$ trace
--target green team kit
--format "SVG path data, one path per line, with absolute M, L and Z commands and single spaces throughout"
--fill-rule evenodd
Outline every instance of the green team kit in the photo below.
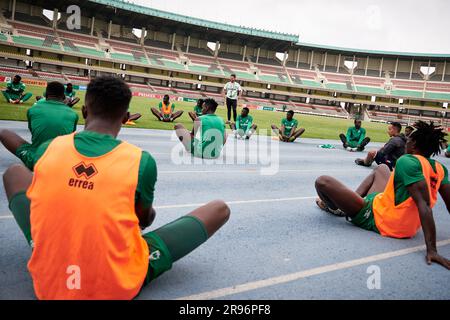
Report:
M 201 125 L 192 141 L 191 152 L 194 156 L 204 158 L 217 158 L 220 154 L 223 147 L 225 136 L 225 124 L 223 119 L 215 114 L 207 114 L 199 117 Z
M 286 136 L 290 136 L 289 135 L 294 132 L 291 132 L 294 127 L 295 129 L 298 125 L 298 121 L 295 119 L 294 118 L 289 121 L 287 118 L 283 118 L 285 119 L 282 119 L 281 125 L 284 126 L 284 133 L 282 133 Z
M 27 112 L 28 127 L 32 136 L 32 140 L 31 144 L 26 143 L 22 145 L 17 149 L 16 154 L 30 170 L 33 166 L 34 151 L 43 143 L 58 136 L 69 134 L 75 131 L 78 121 L 78 116 L 75 112 L 62 102 L 51 100 L 38 100 Z
M 423 173 L 422 166 L 419 160 L 414 155 L 406 154 L 397 160 L 397 161 L 394 173 L 395 199 L 395 205 L 399 205 L 411 197 L 407 187 L 415 183 L 425 180 Z M 352 223 L 364 229 L 380 233 L 376 227 L 372 206 L 373 200 L 378 193 L 371 193 L 365 197 L 365 204 L 363 208 L 355 217 L 351 219 Z M 444 178 L 441 183 L 441 185 L 449 184 L 447 168 L 441 164 L 444 170 Z M 428 162 L 436 173 L 436 160 L 427 158 Z
M 237 117 L 236 126 L 236 130 L 242 130 L 244 134 L 248 133 L 249 129 L 250 130 L 253 123 L 253 117 L 249 115 L 245 116 L 247 117 L 242 117 L 242 115 L 240 115 Z
M 363 128 L 358 129 L 355 127 L 350 127 L 347 131 L 346 137 L 347 139 L 347 143 L 349 147 L 354 148 L 358 147 L 362 142 L 364 139 L 366 135 L 366 130 Z
M 4 96 L 8 103 L 9 102 L 14 101 L 19 99 L 23 102 L 24 102 L 30 99 L 32 95 L 31 93 L 26 93 L 24 94 L 26 87 L 26 86 L 23 82 L 13 83 L 13 81 L 9 81 L 6 86 L 6 90 L 2 91 L 3 96 Z

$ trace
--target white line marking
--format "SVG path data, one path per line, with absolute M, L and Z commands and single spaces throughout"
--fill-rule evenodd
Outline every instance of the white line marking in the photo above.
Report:
M 234 173 L 259 173 L 261 168 L 252 168 L 254 169 L 228 170 L 177 170 L 159 171 L 159 173 L 170 174 L 196 173 L 221 173 L 225 174 Z M 348 172 L 350 169 L 286 169 L 284 170 L 278 170 L 279 173 L 288 172 L 300 172 L 304 173 L 317 172 Z M 360 168 L 356 168 L 352 170 L 355 171 L 367 172 L 367 169 L 357 170 Z
M 224 201 L 229 205 L 243 204 L 260 203 L 274 202 L 293 201 L 308 200 L 317 198 L 317 196 L 310 196 L 308 197 L 301 197 L 285 198 L 263 199 L 244 200 L 228 201 Z M 180 208 L 199 207 L 204 205 L 207 203 L 193 203 L 189 204 L 181 204 L 169 205 L 155 206 L 154 209 L 165 209 Z M 14 217 L 8 214 L 0 215 L 0 219 L 10 219 Z
M 309 197 L 299 197 L 287 198 L 265 199 L 246 200 L 230 201 L 225 201 L 227 205 L 245 204 L 258 203 L 276 202 L 291 201 L 298 201 L 303 200 L 314 199 L 318 197 L 316 196 L 311 196 Z M 163 206 L 155 206 L 155 209 L 165 209 L 178 208 L 195 207 L 199 207 L 204 205 L 207 203 L 193 203 L 191 204 L 167 205 Z
M 419 246 L 393 251 L 371 256 L 362 258 L 324 266 L 310 269 L 293 273 L 261 280 L 246 283 L 225 288 L 178 298 L 175 300 L 198 300 L 213 299 L 249 291 L 290 282 L 309 277 L 334 271 L 346 269 L 374 262 L 402 256 L 427 249 L 425 245 Z M 444 246 L 450 244 L 450 239 L 437 242 L 438 247 Z

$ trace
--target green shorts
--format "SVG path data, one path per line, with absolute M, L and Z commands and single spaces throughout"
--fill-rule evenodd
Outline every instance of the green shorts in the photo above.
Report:
M 142 235 L 149 247 L 150 251 L 148 272 L 143 285 L 147 284 L 165 272 L 171 269 L 173 263 L 188 254 L 208 239 L 208 234 L 204 225 L 200 220 L 192 216 L 183 216 L 178 219 L 163 226 L 155 230 Z M 30 202 L 26 195 L 25 191 L 16 194 L 10 199 L 9 207 L 14 217 L 30 246 L 32 246 L 31 228 L 30 219 Z
M 28 143 L 23 143 L 16 151 L 16 155 L 25 165 L 28 169 L 33 170 L 34 163 L 35 149 L 32 145 Z
M 364 202 L 365 202 L 363 207 L 357 215 L 350 220 L 353 224 L 361 228 L 369 231 L 373 231 L 377 233 L 380 233 L 376 226 L 374 217 L 372 204 L 375 197 L 378 193 L 371 193 L 365 197 Z
M 149 263 L 149 269 L 144 284 L 147 284 L 165 272 L 171 269 L 173 262 L 174 262 L 185 256 L 207 240 L 208 236 L 205 226 L 200 220 L 192 216 L 184 216 L 153 231 L 143 234 L 143 237 L 149 245 L 150 252 Z

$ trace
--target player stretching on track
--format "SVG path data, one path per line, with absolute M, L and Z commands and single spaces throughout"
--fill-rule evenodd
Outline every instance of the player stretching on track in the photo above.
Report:
M 280 141 L 285 142 L 294 142 L 298 138 L 305 132 L 305 128 L 296 129 L 298 125 L 298 121 L 292 117 L 295 115 L 293 110 L 288 110 L 286 118 L 282 119 L 280 128 L 273 124 L 271 127 L 274 133 L 278 136 Z
M 152 231 L 141 234 L 141 230 L 150 226 L 156 216 L 152 205 L 157 173 L 156 164 L 151 155 L 135 146 L 116 138 L 124 122 L 129 118 L 128 109 L 131 98 L 131 92 L 128 86 L 119 78 L 99 77 L 91 81 L 87 88 L 85 104 L 83 115 L 86 119 L 85 130 L 79 133 L 59 137 L 40 146 L 37 153 L 34 176 L 25 166 L 13 165 L 4 174 L 4 185 L 12 213 L 33 250 L 28 265 L 37 299 L 132 299 L 138 294 L 141 288 L 171 268 L 173 263 L 188 254 L 208 239 L 229 219 L 230 210 L 223 201 L 213 201 L 172 222 Z
M 415 130 L 409 135 L 406 147 L 407 154 L 398 159 L 395 170 L 392 174 L 386 165 L 382 164 L 369 175 L 354 192 L 334 178 L 329 176 L 322 176 L 317 179 L 315 185 L 319 198 L 316 202 L 320 208 L 333 214 L 341 216 L 347 216 L 353 224 L 364 229 L 379 233 L 383 236 L 398 238 L 410 238 L 415 236 L 418 230 L 422 227 L 426 245 L 426 260 L 428 264 L 436 262 L 450 270 L 450 261 L 438 255 L 436 244 L 436 232 L 432 209 L 437 201 L 437 195 L 439 191 L 450 213 L 450 186 L 447 169 L 437 161 L 433 160 L 431 156 L 438 155 L 445 140 L 446 133 L 439 127 L 420 121 L 414 125 Z
M 158 109 L 151 107 L 151 111 L 156 118 L 161 121 L 166 122 L 172 122 L 183 114 L 183 111 L 181 110 L 174 112 L 175 106 L 175 104 L 170 102 L 170 98 L 168 94 L 163 97 L 163 101 L 159 103 L 159 105 Z

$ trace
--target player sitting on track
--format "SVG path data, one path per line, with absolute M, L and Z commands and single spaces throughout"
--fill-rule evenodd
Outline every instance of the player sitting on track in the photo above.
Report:
M 257 128 L 257 124 L 253 124 L 253 120 L 252 116 L 249 115 L 249 109 L 246 107 L 244 107 L 241 112 L 241 115 L 238 116 L 237 119 L 236 123 L 230 123 L 230 127 L 233 131 L 235 138 L 241 137 L 239 138 L 243 139 L 250 139 L 251 135 L 255 132 Z
M 204 101 L 204 99 L 198 99 L 193 112 L 191 111 L 188 112 L 189 115 L 192 120 L 195 121 L 196 118 L 201 116 L 202 114 L 202 108 Z
M 388 127 L 388 135 L 392 138 L 379 150 L 373 150 L 369 151 L 367 157 L 364 159 L 356 159 L 355 162 L 357 165 L 370 167 L 374 161 L 378 164 L 386 164 L 391 171 L 395 167 L 397 159 L 401 157 L 405 152 L 405 147 L 406 139 L 405 135 L 401 133 L 402 127 L 400 123 L 396 122 L 392 122 Z
M 370 138 L 366 137 L 366 130 L 361 127 L 363 121 L 355 119 L 353 127 L 348 128 L 346 135 L 340 134 L 339 136 L 343 144 L 343 147 L 349 151 L 363 151 L 366 145 L 370 142 Z
M 202 116 L 195 119 L 192 131 L 188 131 L 182 124 L 176 124 L 175 126 L 176 134 L 186 150 L 194 156 L 199 158 L 214 159 L 219 157 L 227 138 L 225 130 L 225 124 L 223 119 L 215 114 L 218 104 L 214 99 L 206 99 L 203 105 Z
M 17 75 L 15 75 L 12 80 L 7 83 L 7 86 L 5 90 L 2 90 L 2 93 L 8 103 L 17 104 L 21 104 L 25 102 L 31 98 L 32 97 L 32 93 L 24 93 L 26 86 L 21 80 L 21 76 Z
M 56 137 L 62 135 L 70 134 L 76 130 L 78 119 L 76 112 L 69 108 L 64 103 L 64 85 L 58 82 L 51 82 L 47 84 L 46 93 L 46 98 L 37 102 L 27 111 L 28 127 L 32 136 L 32 143 L 30 144 L 15 133 L 9 130 L 5 129 L 0 130 L 0 140 L 7 149 L 16 156 L 31 170 L 33 170 L 34 155 L 37 148 L 43 143 L 48 140 Z
M 73 88 L 73 85 L 70 83 L 69 82 L 66 86 L 65 92 L 65 104 L 72 108 L 72 107 L 80 101 L 80 98 L 76 97 L 76 92 Z
M 174 112 L 175 106 L 175 104 L 170 102 L 170 98 L 168 94 L 163 97 L 163 101 L 159 103 L 159 110 L 153 107 L 152 106 L 151 111 L 155 116 L 159 120 L 165 122 L 172 122 L 183 114 L 183 111 L 181 110 Z
M 437 191 L 441 194 L 448 210 L 450 211 L 450 186 L 447 169 L 437 161 L 429 158 L 439 154 L 446 134 L 439 127 L 420 121 L 414 125 L 416 130 L 409 137 L 406 146 L 407 154 L 398 159 L 396 169 L 392 174 L 386 165 L 380 165 L 365 179 L 355 192 L 351 190 L 334 178 L 329 176 L 322 176 L 317 179 L 315 185 L 319 198 L 316 202 L 320 208 L 336 215 L 346 215 L 353 224 L 364 229 L 379 233 L 383 236 L 398 238 L 413 238 L 422 225 L 427 249 L 427 263 L 436 262 L 450 269 L 450 261 L 438 255 L 436 245 L 436 233 L 432 210 L 437 200 Z
M 293 110 L 288 110 L 286 118 L 282 119 L 281 124 L 281 128 L 278 128 L 274 123 L 271 127 L 274 133 L 278 136 L 280 141 L 285 142 L 292 142 L 299 138 L 305 131 L 304 127 L 297 130 L 296 129 L 298 125 L 298 121 L 292 117 L 295 115 Z
M 141 288 L 171 268 L 173 263 L 188 254 L 208 239 L 228 220 L 230 212 L 224 201 L 213 201 L 172 222 L 153 231 L 141 234 L 141 229 L 148 227 L 156 217 L 152 205 L 157 174 L 156 164 L 151 155 L 135 146 L 116 139 L 122 125 L 128 118 L 128 109 L 132 94 L 129 87 L 119 78 L 99 77 L 91 81 L 87 88 L 85 106 L 82 111 L 86 121 L 85 130 L 76 134 L 59 137 L 40 146 L 37 153 L 34 177 L 29 170 L 20 165 L 11 166 L 4 174 L 4 185 L 12 213 L 33 250 L 28 266 L 33 282 L 36 295 L 39 299 L 132 299 L 138 294 Z

